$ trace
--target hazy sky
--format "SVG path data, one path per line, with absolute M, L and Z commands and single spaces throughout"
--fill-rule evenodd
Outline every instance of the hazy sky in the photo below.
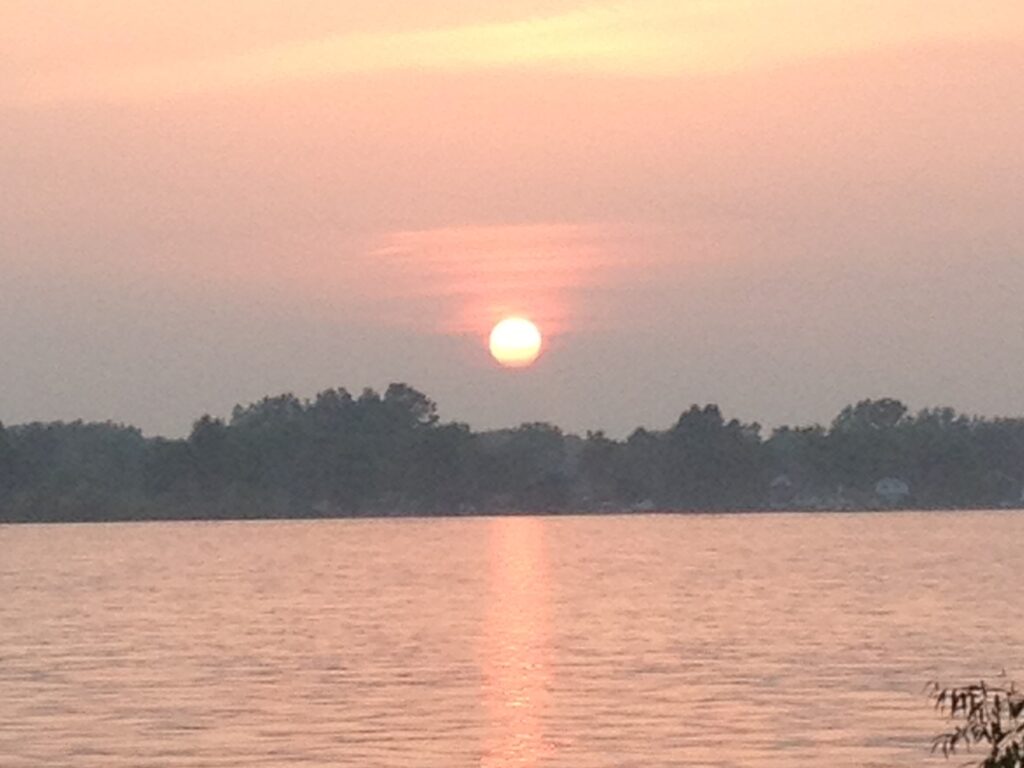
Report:
M 269 394 L 408 382 L 438 400 L 443 416 L 482 428 L 546 419 L 574 430 L 667 426 L 690 402 L 719 402 L 728 414 L 773 424 L 829 420 L 842 405 L 862 397 L 892 395 L 919 407 L 941 403 L 984 414 L 1024 415 L 1024 5 L 1018 0 L 528 0 L 270 1 L 0 0 L 0 420 L 109 419 L 137 424 L 150 434 L 184 435 L 195 417 Z M 501 371 L 486 354 L 486 333 L 507 312 L 531 315 L 550 338 L 545 356 L 529 371 Z

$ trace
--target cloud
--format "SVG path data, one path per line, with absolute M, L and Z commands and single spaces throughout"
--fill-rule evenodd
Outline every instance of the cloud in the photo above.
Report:
M 185 57 L 155 62 L 122 60 L 115 66 L 102 66 L 103 51 L 79 51 L 77 66 L 50 70 L 45 66 L 14 68 L 6 88 L 22 104 L 75 100 L 141 100 L 269 86 L 386 71 L 417 70 L 457 72 L 515 68 L 657 77 L 742 71 L 814 57 L 846 54 L 867 49 L 937 42 L 975 43 L 983 39 L 1008 40 L 1024 34 L 1024 9 L 1019 4 L 987 0 L 972 4 L 939 0 L 925 4 L 915 0 L 820 0 L 812 4 L 799 0 L 696 0 L 684 4 L 671 0 L 636 0 L 630 3 L 602 3 L 510 20 L 409 29 L 356 31 L 340 28 L 316 38 L 257 44 L 243 50 Z M 156 28 L 136 30 L 136 34 L 152 36 L 156 45 L 163 33 Z M 224 29 L 224 38 L 230 41 L 233 31 Z
M 396 309 L 391 319 L 409 327 L 433 324 L 438 332 L 484 334 L 503 316 L 526 315 L 540 324 L 546 333 L 558 333 L 579 322 L 579 295 L 586 290 L 604 288 L 619 282 L 624 271 L 643 267 L 637 252 L 640 232 L 621 226 L 605 224 L 554 223 L 546 224 L 448 227 L 429 230 L 396 232 L 384 236 L 371 253 L 371 263 L 390 306 Z

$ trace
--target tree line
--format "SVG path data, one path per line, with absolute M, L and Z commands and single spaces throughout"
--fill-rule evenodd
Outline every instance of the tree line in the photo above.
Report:
M 200 417 L 186 439 L 146 438 L 137 428 L 111 423 L 34 423 L 0 428 L 0 521 L 75 521 L 131 519 L 286 517 L 646 510 L 862 509 L 884 507 L 931 508 L 1020 506 L 1024 481 L 1024 418 L 973 418 L 944 407 L 913 412 L 894 399 L 867 400 L 844 408 L 828 426 L 781 427 L 764 436 L 761 425 L 726 419 L 716 405 L 690 406 L 667 430 L 638 429 L 621 441 L 597 432 L 573 436 L 548 423 L 527 423 L 511 429 L 475 432 L 464 423 L 440 421 L 434 401 L 406 384 L 392 384 L 382 393 L 367 388 L 357 396 L 342 388 L 325 390 L 309 400 L 286 394 L 235 407 L 229 418 Z

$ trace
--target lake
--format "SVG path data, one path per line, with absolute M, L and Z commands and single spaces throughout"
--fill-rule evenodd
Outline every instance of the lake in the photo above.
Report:
M 914 766 L 947 764 L 929 755 L 930 739 L 943 725 L 923 694 L 930 679 L 956 684 L 1024 670 L 1024 577 L 1019 570 L 1024 514 L 1009 512 L 966 513 L 678 515 L 0 526 L 0 765 L 9 768 L 76 766 L 90 768 L 216 766 L 560 767 L 679 766 Z

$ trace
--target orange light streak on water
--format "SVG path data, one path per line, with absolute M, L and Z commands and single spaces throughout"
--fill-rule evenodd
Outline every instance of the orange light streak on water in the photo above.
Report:
M 481 768 L 536 767 L 553 752 L 553 747 L 544 730 L 544 716 L 550 704 L 551 681 L 549 630 L 549 581 L 544 534 L 544 521 L 532 518 L 496 518 L 491 521 L 490 542 L 490 598 L 485 622 L 482 666 L 484 673 L 484 698 L 488 721 L 481 762 Z

